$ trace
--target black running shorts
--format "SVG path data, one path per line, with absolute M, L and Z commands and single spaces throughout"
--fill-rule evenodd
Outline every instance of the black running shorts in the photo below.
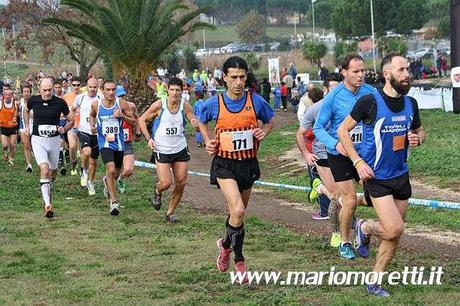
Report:
M 177 153 L 171 154 L 164 154 L 156 152 L 152 152 L 151 162 L 154 163 L 158 162 L 159 163 L 166 163 L 171 164 L 175 162 L 186 162 L 190 160 L 191 155 L 188 149 L 188 147 L 184 148 L 184 149 Z
M 115 168 L 120 169 L 122 168 L 123 162 L 124 152 L 122 151 L 117 151 L 107 148 L 102 148 L 100 151 L 101 156 L 104 163 L 105 164 L 109 163 L 110 162 L 114 162 L 115 164 Z
M 371 197 L 377 198 L 389 195 L 393 195 L 394 199 L 401 200 L 406 200 L 410 198 L 412 194 L 412 192 L 409 177 L 409 172 L 403 175 L 392 179 L 383 180 L 375 179 L 368 180 L 364 182 L 364 187 Z
M 359 175 L 356 170 L 351 160 L 347 157 L 340 154 L 338 155 L 327 153 L 328 159 L 328 163 L 332 174 L 334 178 L 335 182 L 339 182 L 346 181 L 354 179 L 357 183 L 360 180 Z
M 243 160 L 236 160 L 225 158 L 219 156 L 215 156 L 212 161 L 210 175 L 210 184 L 219 186 L 216 178 L 225 179 L 232 179 L 236 181 L 240 192 L 244 190 L 250 189 L 253 185 L 260 177 L 260 171 L 258 161 L 257 159 Z

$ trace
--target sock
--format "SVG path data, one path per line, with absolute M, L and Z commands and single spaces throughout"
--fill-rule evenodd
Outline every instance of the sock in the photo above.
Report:
M 235 227 L 229 224 L 229 223 L 227 218 L 226 227 L 226 236 L 222 244 L 224 248 L 230 248 L 230 247 L 234 250 L 235 254 L 235 262 L 244 261 L 244 257 L 242 253 L 243 245 L 243 243 L 245 235 L 244 224 L 238 227 Z
M 352 243 L 349 241 L 344 241 L 346 242 L 342 241 L 340 245 L 341 246 L 342 246 L 347 243 L 350 244 Z
M 28 169 L 29 168 L 32 168 L 32 164 L 27 164 Z
M 322 183 L 318 185 L 316 189 L 316 191 L 319 193 L 317 194 L 322 194 L 321 189 L 322 187 L 323 189 L 323 184 Z
M 86 177 L 88 176 L 88 170 L 87 169 L 83 169 L 82 172 L 83 176 Z
M 76 168 L 77 163 L 78 162 L 74 161 L 70 164 L 72 164 L 72 170 L 75 170 Z
M 46 207 L 50 205 L 51 205 L 51 189 L 50 180 L 48 179 L 40 179 L 40 187 L 42 195 L 42 196 L 45 206 Z

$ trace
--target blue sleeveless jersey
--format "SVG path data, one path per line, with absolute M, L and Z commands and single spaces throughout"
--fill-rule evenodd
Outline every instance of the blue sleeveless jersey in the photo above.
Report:
M 408 172 L 407 158 L 408 156 L 408 145 L 407 134 L 412 124 L 414 114 L 411 101 L 407 96 L 404 96 L 404 108 L 400 113 L 395 113 L 390 110 L 379 92 L 373 92 L 375 98 L 377 110 L 376 118 L 373 125 L 363 124 L 363 141 L 361 145 L 361 156 L 366 163 L 372 168 L 376 179 L 390 179 L 398 177 Z
M 120 118 L 114 118 L 114 109 L 120 109 L 119 100 L 117 97 L 115 104 L 111 108 L 107 108 L 103 105 L 101 100 L 99 100 L 98 112 L 96 117 L 97 121 L 96 128 L 97 126 L 97 132 L 98 146 L 100 150 L 104 148 L 108 148 L 115 151 L 124 151 L 125 146 L 124 137 L 122 126 L 123 120 Z

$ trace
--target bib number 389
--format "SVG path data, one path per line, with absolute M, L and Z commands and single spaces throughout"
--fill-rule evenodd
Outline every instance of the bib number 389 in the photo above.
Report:
M 119 125 L 118 120 L 114 119 L 110 119 L 108 120 L 104 120 L 102 123 L 102 131 L 107 141 L 112 142 L 110 141 L 115 141 L 116 137 L 119 133 L 119 129 L 120 129 Z

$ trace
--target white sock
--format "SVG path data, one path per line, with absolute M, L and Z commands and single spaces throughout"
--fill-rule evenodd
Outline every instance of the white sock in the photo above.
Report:
M 84 177 L 87 177 L 88 175 L 88 170 L 87 169 L 83 169 L 82 173 Z
M 45 207 L 49 206 L 52 204 L 50 203 L 51 199 L 50 193 L 51 189 L 50 180 L 48 179 L 40 179 L 40 187 L 42 195 L 43 200 L 45 204 Z
M 316 189 L 316 191 L 319 193 L 317 194 L 322 194 L 321 189 L 323 186 L 322 182 L 321 184 L 318 185 Z

